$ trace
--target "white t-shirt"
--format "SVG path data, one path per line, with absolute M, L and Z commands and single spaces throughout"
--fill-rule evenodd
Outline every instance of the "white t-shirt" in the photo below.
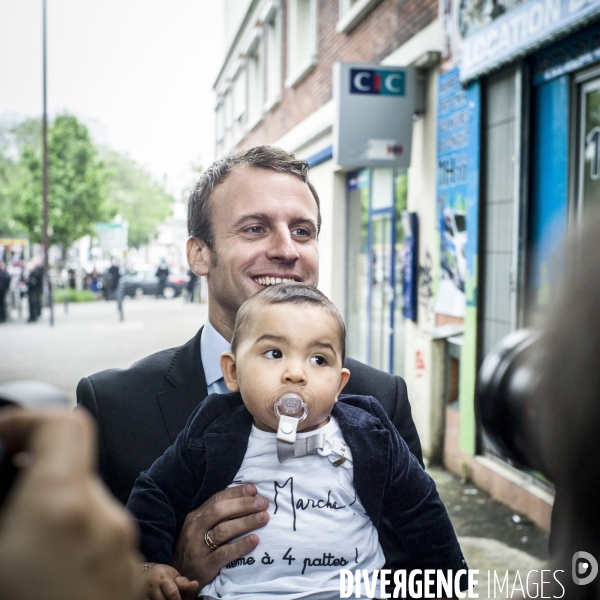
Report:
M 355 493 L 352 463 L 348 461 L 336 468 L 329 458 L 314 454 L 279 463 L 276 448 L 276 434 L 262 431 L 253 426 L 245 457 L 232 485 L 250 482 L 255 484 L 259 494 L 269 500 L 269 523 L 257 531 L 260 541 L 254 552 L 226 566 L 212 583 L 202 589 L 201 594 L 207 598 L 236 598 L 255 599 L 276 598 L 282 600 L 301 598 L 322 599 L 339 598 L 341 569 L 366 569 L 370 572 L 383 566 L 385 560 L 378 538 L 378 533 Z M 330 417 L 329 423 L 318 430 L 330 440 L 337 439 L 344 442 L 340 429 L 334 418 Z M 298 433 L 298 439 L 315 433 Z M 378 585 L 375 596 L 380 592 Z

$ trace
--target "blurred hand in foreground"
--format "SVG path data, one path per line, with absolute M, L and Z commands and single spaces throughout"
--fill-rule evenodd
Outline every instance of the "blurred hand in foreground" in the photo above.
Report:
M 137 552 L 137 534 L 133 521 L 126 516 L 122 506 L 112 499 L 94 470 L 95 434 L 91 419 L 81 411 L 61 411 L 30 413 L 20 409 L 5 408 L 0 411 L 0 438 L 20 468 L 20 473 L 4 504 L 0 508 L 0 597 L 12 600 L 82 600 L 133 600 L 140 597 L 139 566 L 142 558 Z

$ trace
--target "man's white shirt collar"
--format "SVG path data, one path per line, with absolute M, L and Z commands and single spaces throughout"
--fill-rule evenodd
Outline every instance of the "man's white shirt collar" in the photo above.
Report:
M 200 349 L 207 387 L 209 393 L 229 393 L 223 380 L 223 376 L 220 364 L 220 357 L 222 353 L 231 351 L 231 345 L 212 325 L 208 318 L 201 333 Z

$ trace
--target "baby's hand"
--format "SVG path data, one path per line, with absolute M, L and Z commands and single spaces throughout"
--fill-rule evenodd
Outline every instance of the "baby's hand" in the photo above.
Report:
M 198 581 L 191 581 L 185 577 L 179 574 L 177 570 L 170 566 L 162 564 L 155 564 L 150 567 L 143 570 L 140 576 L 143 580 L 144 596 L 144 600 L 180 600 L 188 595 L 186 593 L 196 591 L 198 587 Z

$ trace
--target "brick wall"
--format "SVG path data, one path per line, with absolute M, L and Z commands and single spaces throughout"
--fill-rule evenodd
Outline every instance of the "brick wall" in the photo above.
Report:
M 331 99 L 332 95 L 332 66 L 337 62 L 378 63 L 434 20 L 438 13 L 438 0 L 384 0 L 349 34 L 337 33 L 335 29 L 339 14 L 339 0 L 318 0 L 318 61 L 314 70 L 295 88 L 283 88 L 281 101 L 264 116 L 251 132 L 236 146 L 237 150 L 275 141 Z M 287 2 L 283 1 L 283 30 L 282 81 L 286 79 Z

